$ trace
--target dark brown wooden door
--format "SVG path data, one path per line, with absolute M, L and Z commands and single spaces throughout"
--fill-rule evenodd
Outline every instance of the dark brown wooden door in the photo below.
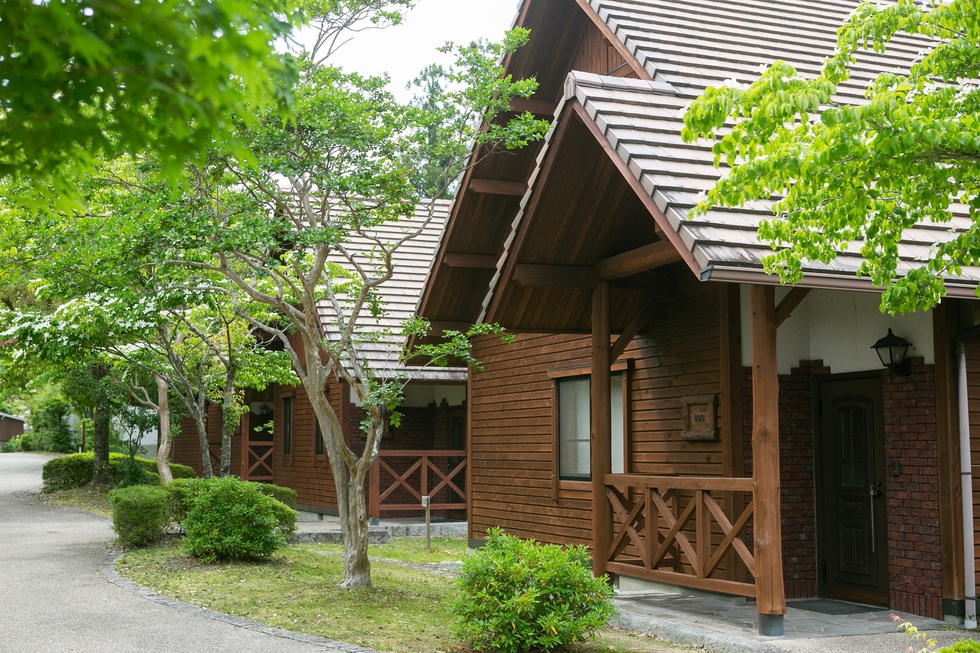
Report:
M 817 509 L 817 524 L 819 531 L 822 592 L 825 597 L 882 605 L 888 604 L 887 540 L 884 492 L 885 476 L 880 377 L 832 379 L 821 382 L 819 389 L 819 413 Z

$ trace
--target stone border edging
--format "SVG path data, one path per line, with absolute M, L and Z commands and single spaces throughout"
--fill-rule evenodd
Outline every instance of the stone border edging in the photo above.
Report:
M 342 653 L 382 653 L 375 650 L 357 646 L 322 637 L 291 631 L 281 628 L 268 626 L 255 621 L 199 607 L 178 600 L 167 598 L 120 575 L 114 568 L 114 563 L 120 559 L 121 553 L 110 553 L 99 567 L 99 571 L 108 582 L 151 601 L 185 613 L 192 614 L 231 625 L 240 628 L 278 637 L 321 646 L 326 651 Z

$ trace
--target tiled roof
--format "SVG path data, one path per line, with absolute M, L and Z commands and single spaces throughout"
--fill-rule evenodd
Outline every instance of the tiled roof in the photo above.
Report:
M 706 87 L 732 80 L 743 84 L 755 80 L 762 66 L 781 58 L 805 74 L 817 74 L 824 59 L 835 51 L 837 27 L 846 20 L 858 2 L 835 0 L 590 0 L 590 7 L 634 56 L 652 80 L 638 80 L 571 71 L 567 79 L 564 98 L 554 115 L 561 116 L 567 102 L 580 102 L 605 138 L 666 219 L 672 240 L 702 279 L 774 282 L 762 275 L 762 258 L 771 253 L 768 243 L 758 241 L 759 221 L 772 217 L 771 201 L 753 201 L 734 209 L 717 209 L 690 221 L 686 213 L 726 170 L 714 168 L 710 143 L 687 144 L 680 137 L 685 109 Z M 860 52 L 852 80 L 838 90 L 837 101 L 862 102 L 865 83 L 881 71 L 905 71 L 929 42 L 922 37 L 897 36 L 885 54 Z M 900 245 L 899 274 L 919 265 L 932 246 L 971 226 L 965 206 L 954 206 L 954 215 L 948 223 L 922 223 L 906 231 Z M 856 243 L 828 264 L 812 263 L 804 266 L 804 286 L 871 290 L 870 280 L 855 277 L 862 260 Z M 980 268 L 964 268 L 962 276 L 946 280 L 950 296 L 974 297 L 980 277 Z M 538 167 L 530 176 L 532 183 L 504 249 L 510 249 L 550 146 L 550 141 L 538 157 Z M 499 281 L 499 273 L 491 282 L 490 297 Z
M 665 90 L 662 84 L 641 80 L 615 78 L 572 72 L 566 84 L 566 101 L 575 100 L 582 104 L 608 142 L 665 216 L 685 247 L 692 253 L 703 279 L 746 280 L 760 269 L 762 258 L 772 252 L 767 243 L 758 241 L 757 230 L 760 221 L 772 217 L 771 201 L 754 201 L 734 209 L 714 209 L 704 216 L 688 220 L 688 210 L 696 204 L 698 193 L 706 191 L 723 172 L 713 167 L 711 149 L 707 143 L 695 145 L 683 143 L 679 136 L 687 100 Z M 905 232 L 900 247 L 899 274 L 919 265 L 916 260 L 927 256 L 931 245 L 952 238 L 951 231 L 965 231 L 971 224 L 965 207 L 959 206 L 951 222 L 920 224 Z M 870 282 L 857 279 L 856 273 L 863 259 L 856 244 L 828 264 L 809 263 L 804 268 L 808 278 L 802 285 L 837 287 Z M 973 297 L 980 278 L 980 268 L 964 268 L 962 277 L 948 281 L 950 294 Z
M 415 314 L 423 286 L 445 227 L 451 202 L 437 199 L 433 204 L 432 218 L 428 222 L 430 208 L 428 204 L 420 204 L 413 215 L 396 222 L 389 222 L 370 230 L 372 235 L 386 242 L 393 242 L 424 225 L 420 234 L 397 249 L 393 256 L 393 277 L 380 286 L 380 295 L 383 299 L 385 311 L 383 315 L 374 318 L 365 308 L 358 324 L 358 333 L 381 332 L 377 342 L 362 342 L 359 348 L 372 368 L 385 376 L 403 373 L 420 380 L 431 381 L 462 382 L 467 377 L 465 368 L 428 367 L 402 366 L 397 358 L 404 340 L 400 327 L 403 322 Z M 352 238 L 343 243 L 361 265 L 371 267 L 373 243 L 366 239 Z M 331 306 L 326 302 L 319 304 L 319 313 L 327 339 L 336 339 L 337 331 Z M 338 254 L 332 254 L 330 261 L 349 269 L 352 265 Z

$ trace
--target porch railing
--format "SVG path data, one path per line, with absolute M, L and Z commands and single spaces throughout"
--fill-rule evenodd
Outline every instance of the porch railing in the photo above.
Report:
M 656 477 L 627 474 L 611 474 L 604 477 L 607 498 L 613 509 L 613 537 L 607 555 L 607 569 L 612 572 L 681 586 L 752 597 L 757 596 L 754 583 L 718 577 L 723 561 L 731 565 L 739 559 L 753 579 L 755 574 L 755 560 L 746 543 L 745 533 L 754 512 L 754 502 L 751 498 L 753 482 L 751 478 L 695 477 Z M 723 508 L 724 503 L 735 517 L 732 521 Z
M 369 475 L 368 511 L 370 517 L 377 518 L 384 512 L 421 510 L 422 496 L 429 496 L 431 510 L 465 510 L 467 506 L 465 487 L 466 450 L 388 450 L 380 452 L 378 458 Z

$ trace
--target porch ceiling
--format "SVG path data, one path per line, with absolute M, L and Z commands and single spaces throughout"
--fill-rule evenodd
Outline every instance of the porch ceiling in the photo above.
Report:
M 533 188 L 513 224 L 513 231 L 505 245 L 507 253 L 498 266 L 500 276 L 488 301 L 485 319 L 516 331 L 587 332 L 591 329 L 592 289 L 595 284 L 595 266 L 598 261 L 661 241 L 655 221 L 584 123 L 573 113 L 566 117 L 552 139 L 534 180 Z M 662 273 L 643 273 L 612 282 L 612 331 L 620 331 L 669 276 Z

